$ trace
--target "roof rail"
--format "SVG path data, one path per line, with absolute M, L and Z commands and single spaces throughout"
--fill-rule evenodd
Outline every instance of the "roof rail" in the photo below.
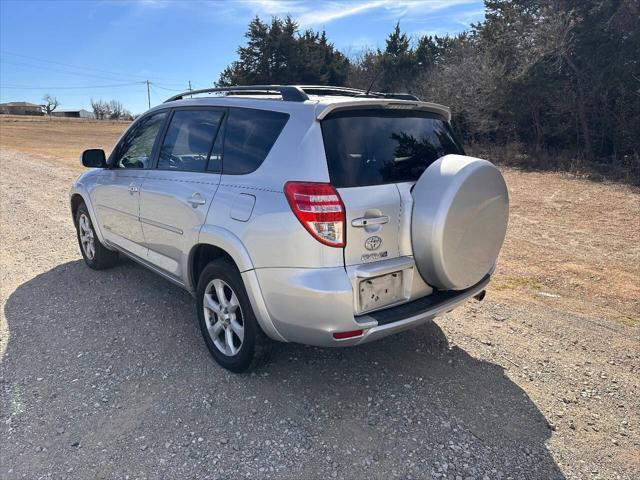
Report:
M 255 94 L 259 95 L 280 94 L 284 101 L 290 101 L 301 102 L 310 99 L 301 88 L 294 86 L 264 85 L 253 85 L 251 86 L 238 86 L 210 88 L 187 91 L 174 96 L 166 100 L 165 103 L 182 99 L 187 96 L 196 94 L 213 93 L 219 92 L 231 95 L 250 95 Z
M 356 96 L 365 93 L 364 90 L 346 87 L 329 86 L 317 85 L 302 85 L 298 86 L 307 94 L 314 95 L 326 95 L 349 96 Z
M 405 100 L 420 101 L 420 99 L 414 95 L 406 93 L 393 93 L 371 92 L 367 94 L 364 90 L 345 87 L 314 85 L 252 85 L 250 86 L 237 86 L 208 88 L 204 89 L 187 91 L 174 96 L 165 101 L 165 103 L 182 99 L 188 96 L 196 94 L 213 93 L 224 93 L 227 95 L 259 95 L 280 94 L 283 101 L 287 101 L 302 102 L 309 99 L 308 95 L 331 95 L 355 97 L 383 98 Z
M 324 86 L 312 86 L 303 85 L 299 86 L 306 94 L 315 95 L 333 95 L 357 97 L 366 97 L 381 98 L 420 101 L 420 100 L 417 96 L 407 93 L 393 93 L 371 92 L 368 95 L 365 90 L 346 87 Z

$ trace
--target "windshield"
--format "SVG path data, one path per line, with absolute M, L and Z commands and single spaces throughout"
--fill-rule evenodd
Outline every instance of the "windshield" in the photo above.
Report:
M 416 181 L 428 166 L 441 157 L 448 154 L 465 154 L 462 148 L 455 138 L 448 122 L 438 115 L 427 112 L 383 109 L 368 109 L 337 112 L 322 121 L 322 129 L 330 176 L 332 184 L 337 187 L 365 186 L 410 181 Z

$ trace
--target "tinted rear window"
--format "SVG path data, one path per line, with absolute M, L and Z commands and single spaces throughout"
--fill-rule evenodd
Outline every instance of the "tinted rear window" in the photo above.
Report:
M 223 156 L 223 174 L 244 174 L 252 172 L 260 166 L 268 154 L 281 132 L 289 117 L 287 113 L 239 108 L 231 108 L 226 126 Z
M 440 116 L 426 112 L 399 110 L 368 109 L 338 112 L 322 121 L 322 128 L 331 182 L 336 187 L 366 186 L 417 180 L 427 167 L 439 158 L 447 154 L 465 154 L 462 148 L 455 138 L 449 124 Z

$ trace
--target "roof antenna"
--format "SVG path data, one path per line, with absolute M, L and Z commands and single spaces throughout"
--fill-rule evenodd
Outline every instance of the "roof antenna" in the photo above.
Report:
M 379 71 L 376 74 L 365 93 L 365 96 L 369 96 L 371 90 L 373 86 L 381 74 L 384 70 L 384 68 L 385 67 L 381 66 Z

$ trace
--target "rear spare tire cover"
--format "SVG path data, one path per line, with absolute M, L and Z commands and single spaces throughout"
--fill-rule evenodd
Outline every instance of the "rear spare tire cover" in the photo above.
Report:
M 412 214 L 411 237 L 414 256 L 418 270 L 428 284 L 438 289 L 461 290 L 476 284 L 493 268 L 505 237 L 508 218 L 508 194 L 505 182 L 501 174 L 493 164 L 485 160 L 459 155 L 445 155 L 429 166 L 418 180 L 412 191 L 414 201 Z

